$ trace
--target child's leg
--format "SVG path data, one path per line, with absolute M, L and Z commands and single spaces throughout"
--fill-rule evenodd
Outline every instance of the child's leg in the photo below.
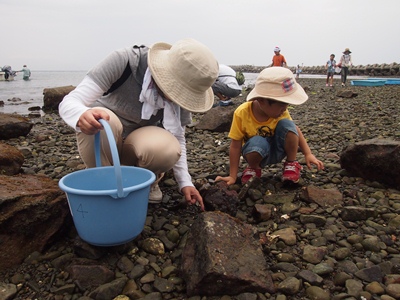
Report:
M 261 177 L 261 172 L 262 162 L 268 154 L 270 150 L 270 145 L 266 138 L 261 136 L 254 136 L 248 140 L 245 144 L 242 149 L 242 155 L 248 163 L 248 167 L 246 167 L 242 174 L 241 180 L 242 184 L 246 184 L 252 177 Z
M 256 169 L 260 169 L 262 160 L 268 155 L 270 151 L 270 147 L 269 143 L 265 137 L 259 136 L 254 136 L 248 140 L 245 144 L 242 149 L 242 155 L 248 164 L 250 168 Z
M 275 131 L 274 142 L 271 148 L 271 159 L 270 163 L 275 163 L 280 162 L 286 155 L 286 160 L 283 166 L 282 177 L 282 181 L 289 181 L 295 183 L 299 182 L 300 176 L 300 172 L 302 168 L 300 164 L 296 160 L 299 147 L 299 139 L 298 135 L 297 128 L 293 121 L 286 119 L 279 121 Z
M 286 156 L 288 161 L 296 160 L 298 149 L 299 143 L 297 129 L 295 123 L 291 120 L 283 119 L 278 122 L 274 135 L 271 139 L 271 149 L 269 155 L 266 160 L 261 163 L 263 164 L 273 164 L 281 162 Z
M 287 161 L 295 161 L 297 156 L 298 149 L 299 143 L 299 139 L 298 134 L 290 131 L 288 131 L 286 137 L 284 148 L 287 156 Z

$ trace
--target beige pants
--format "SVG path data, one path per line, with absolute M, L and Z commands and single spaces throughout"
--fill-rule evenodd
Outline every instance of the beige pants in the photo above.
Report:
M 123 142 L 122 136 L 123 127 L 117 116 L 111 111 L 105 108 L 100 108 L 105 110 L 110 116 L 109 124 L 115 138 L 119 154 L 121 165 L 134 166 L 142 167 L 152 171 L 157 175 L 171 169 L 181 156 L 181 148 L 179 142 L 171 133 L 166 130 L 156 126 L 148 126 L 140 128 L 130 133 Z M 94 135 L 88 135 L 81 133 L 77 133 L 78 150 L 85 165 L 89 168 L 95 167 Z M 108 166 L 112 165 L 112 157 L 106 133 L 103 129 L 100 134 L 101 146 L 100 150 L 102 166 Z

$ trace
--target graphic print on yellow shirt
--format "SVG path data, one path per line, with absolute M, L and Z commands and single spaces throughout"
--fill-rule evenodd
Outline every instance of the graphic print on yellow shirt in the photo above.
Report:
M 242 104 L 235 110 L 231 127 L 228 137 L 235 140 L 242 140 L 243 144 L 252 137 L 257 135 L 265 137 L 273 136 L 274 134 L 277 123 L 282 119 L 287 119 L 292 120 L 292 119 L 287 109 L 279 118 L 270 118 L 264 122 L 260 122 L 256 120 L 251 109 L 253 101 L 249 101 Z

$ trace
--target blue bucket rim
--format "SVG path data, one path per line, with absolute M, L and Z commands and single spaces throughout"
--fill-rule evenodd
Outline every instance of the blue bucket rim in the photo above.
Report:
M 122 197 L 118 197 L 118 188 L 113 189 L 95 190 L 87 190 L 74 188 L 70 187 L 65 184 L 65 180 L 76 175 L 76 174 L 83 173 L 89 171 L 95 171 L 99 169 L 111 169 L 115 170 L 113 166 L 106 166 L 102 167 L 92 168 L 76 171 L 66 175 L 59 180 L 59 186 L 64 192 L 72 194 L 80 195 L 95 196 L 99 196 L 104 195 L 111 196 L 115 198 L 124 198 Z M 155 180 L 155 174 L 151 171 L 144 168 L 132 166 L 121 166 L 121 169 L 136 169 L 149 174 L 150 178 L 146 181 L 136 185 L 128 187 L 123 187 L 123 191 L 124 197 L 130 193 L 147 187 L 151 185 Z

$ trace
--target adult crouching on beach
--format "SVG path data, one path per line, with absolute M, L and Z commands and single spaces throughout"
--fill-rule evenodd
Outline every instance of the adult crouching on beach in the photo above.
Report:
M 199 113 L 208 111 L 214 104 L 214 95 L 211 87 L 218 75 L 218 62 L 208 47 L 193 39 L 183 39 L 172 45 L 160 42 L 150 47 L 143 46 L 134 46 L 114 51 L 89 71 L 80 84 L 62 100 L 59 106 L 59 114 L 67 124 L 76 130 L 78 149 L 84 164 L 89 168 L 95 167 L 94 146 L 94 135 L 101 130 L 101 161 L 103 166 L 112 166 L 112 157 L 105 133 L 99 119 L 108 121 L 112 129 L 120 156 L 121 164 L 146 168 L 154 172 L 157 178 L 150 188 L 149 203 L 161 203 L 162 193 L 158 184 L 164 173 L 172 168 L 180 190 L 189 204 L 198 203 L 204 211 L 203 200 L 198 190 L 194 186 L 188 170 L 186 151 L 185 126 L 191 123 L 191 112 Z

